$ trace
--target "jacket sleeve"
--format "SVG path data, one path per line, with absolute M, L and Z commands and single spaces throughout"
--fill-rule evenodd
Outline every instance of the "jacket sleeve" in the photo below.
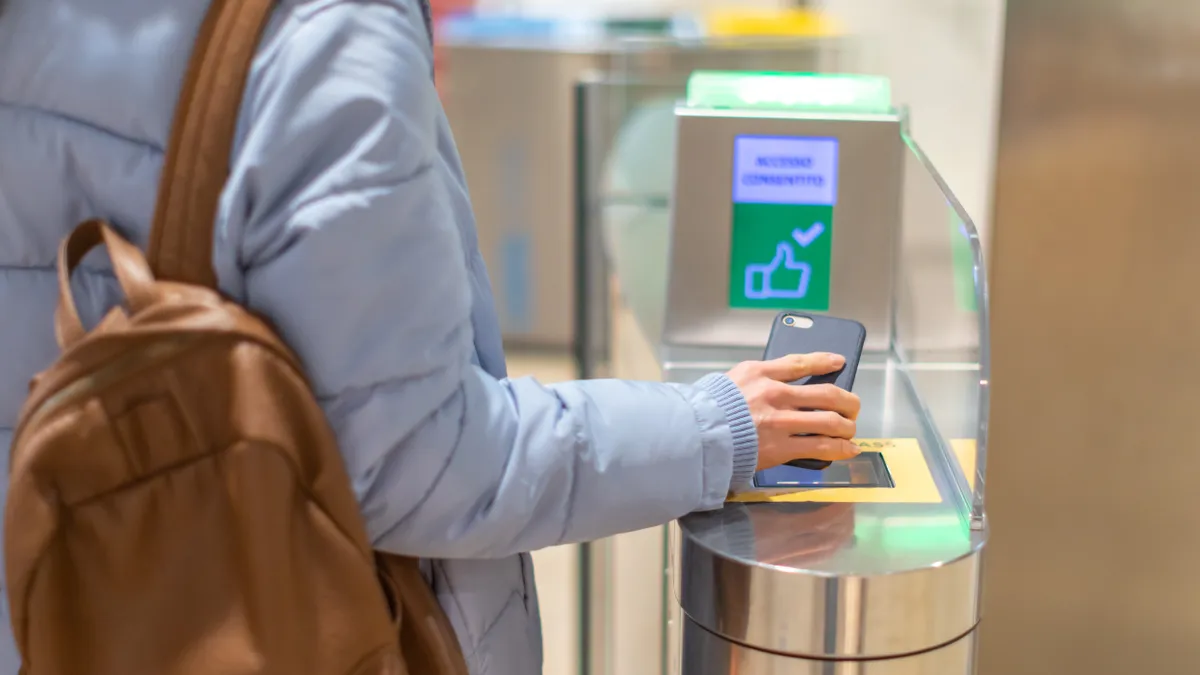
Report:
M 373 540 L 380 549 L 411 555 L 446 558 L 501 556 L 658 525 L 693 510 L 718 507 L 733 483 L 747 481 L 757 461 L 757 437 L 744 400 L 728 377 L 713 374 L 695 386 L 593 380 L 546 387 L 531 379 L 497 380 L 475 365 L 468 252 L 459 223 L 472 217 L 455 158 L 438 149 L 444 119 L 431 78 L 430 46 L 416 5 L 399 0 L 390 3 L 313 2 L 320 10 L 294 11 L 271 24 L 248 84 L 230 182 L 223 196 L 215 257 L 219 278 L 243 280 L 224 289 L 270 319 L 302 359 L 339 441 Z

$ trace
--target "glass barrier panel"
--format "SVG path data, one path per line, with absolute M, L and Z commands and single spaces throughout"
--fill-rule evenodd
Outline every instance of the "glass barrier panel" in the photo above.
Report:
M 987 289 L 979 236 L 972 221 L 915 142 L 906 136 L 908 148 L 904 176 L 899 258 L 894 303 L 894 352 L 916 396 L 932 421 L 939 451 L 944 454 L 944 466 L 962 469 L 951 477 L 974 527 L 981 526 L 986 445 L 988 372 Z

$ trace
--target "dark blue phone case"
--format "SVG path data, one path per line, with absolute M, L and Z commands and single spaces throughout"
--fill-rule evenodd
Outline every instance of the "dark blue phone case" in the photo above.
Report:
M 852 390 L 865 342 L 866 328 L 857 321 L 822 315 L 816 315 L 792 311 L 779 312 L 774 321 L 762 359 L 771 360 L 793 354 L 823 352 L 839 354 L 845 358 L 845 364 L 842 369 L 828 375 L 808 377 L 791 383 L 798 386 L 823 383 L 831 383 L 847 391 Z M 796 459 L 784 465 L 807 471 L 819 472 L 831 466 L 831 461 L 812 459 Z M 796 320 L 805 319 L 813 323 L 806 327 L 785 323 L 789 316 Z

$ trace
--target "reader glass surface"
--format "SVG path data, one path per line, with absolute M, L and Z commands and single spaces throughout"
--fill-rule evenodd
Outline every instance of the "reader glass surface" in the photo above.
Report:
M 754 478 L 754 487 L 763 488 L 796 489 L 805 488 L 852 487 L 885 488 L 894 487 L 894 483 L 881 453 L 877 452 L 863 452 L 853 458 L 836 462 L 823 470 L 813 470 L 789 466 L 780 466 L 758 472 Z

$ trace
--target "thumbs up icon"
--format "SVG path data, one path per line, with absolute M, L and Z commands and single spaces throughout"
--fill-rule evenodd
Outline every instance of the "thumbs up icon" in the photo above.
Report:
M 794 251 L 789 241 L 782 241 L 777 244 L 774 257 L 769 263 L 747 265 L 745 269 L 745 298 L 753 300 L 777 299 L 790 300 L 803 299 L 807 295 L 812 269 L 809 263 L 796 261 Z M 793 232 L 793 238 L 805 248 L 825 230 L 821 223 L 817 223 L 807 231 L 798 229 Z M 799 279 L 796 287 L 777 288 L 774 286 L 775 272 L 781 269 L 799 273 Z

